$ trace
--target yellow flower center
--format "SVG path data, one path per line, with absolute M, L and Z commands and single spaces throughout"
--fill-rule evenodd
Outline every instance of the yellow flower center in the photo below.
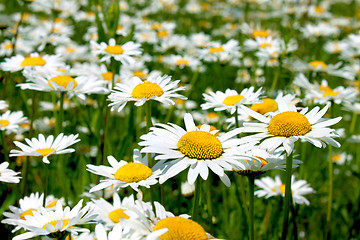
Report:
M 208 132 L 202 131 L 193 131 L 187 133 L 180 138 L 177 144 L 179 151 L 189 158 L 201 160 L 204 159 L 215 159 L 222 155 L 223 151 L 222 145 L 219 139 L 215 136 Z
M 234 96 L 229 96 L 224 99 L 223 104 L 230 106 L 232 106 L 241 101 L 244 97 L 245 96 L 239 95 L 232 95 Z
M 119 54 L 117 55 L 123 54 L 124 51 L 122 47 L 118 45 L 114 45 L 116 46 L 107 46 L 105 49 L 105 51 L 111 54 L 116 54 L 114 55 Z
M 261 44 L 260 45 L 261 48 L 271 47 L 273 45 L 270 43 L 263 43 Z
M 104 80 L 111 81 L 113 77 L 113 73 L 109 71 L 105 73 L 103 73 L 101 74 Z
M 278 105 L 276 101 L 272 99 L 268 98 L 263 98 L 265 99 L 261 99 L 260 103 L 253 104 L 250 108 L 254 111 L 255 111 L 263 115 L 266 113 L 271 112 L 276 112 L 274 111 L 278 110 Z
M 340 161 L 342 157 L 341 156 L 340 154 L 335 154 L 332 156 L 332 160 L 335 162 L 336 162 Z
M 176 64 L 179 65 L 189 65 L 189 61 L 185 59 L 178 59 L 177 61 L 176 59 Z
M 117 30 L 122 30 L 123 28 L 123 26 L 119 25 L 117 26 Z
M 24 57 L 26 58 L 22 61 L 21 65 L 22 67 L 29 66 L 43 66 L 47 63 L 46 62 L 42 57 L 38 56 L 39 57 Z
M 323 8 L 320 6 L 316 6 L 314 9 L 316 13 L 324 13 L 324 8 Z
M 21 219 L 24 220 L 25 220 L 25 216 L 28 215 L 33 216 L 33 211 L 37 211 L 37 210 L 32 208 L 30 209 L 29 209 L 23 212 L 20 216 Z
M 161 28 L 162 24 L 161 26 L 161 23 L 155 23 L 151 25 L 152 30 L 156 30 L 160 28 Z
M 211 119 L 213 119 L 218 118 L 218 114 L 214 112 L 210 112 L 206 114 L 206 118 Z
M 162 38 L 168 36 L 169 34 L 166 30 L 162 30 L 157 32 L 158 37 Z
M 223 52 L 224 50 L 222 46 L 218 47 L 213 47 L 209 48 L 209 52 L 212 53 Z
M 0 127 L 5 127 L 9 125 L 11 123 L 7 120 L 0 120 Z
M 152 170 L 147 166 L 143 164 L 139 163 L 136 163 L 130 162 L 125 165 L 119 168 L 114 175 L 115 179 L 125 182 L 129 183 L 138 182 L 142 180 L 144 180 L 148 178 L 152 175 Z
M 330 96 L 336 96 L 340 93 L 338 92 L 336 92 L 328 86 L 324 86 L 322 85 L 318 88 L 322 91 L 324 91 L 323 97 Z
M 253 38 L 260 37 L 268 37 L 269 35 L 269 33 L 265 30 L 254 30 L 252 33 Z
M 283 193 L 281 194 L 285 194 L 285 184 L 281 184 L 283 185 L 279 185 L 281 186 L 279 187 L 281 192 Z
M 308 120 L 305 116 L 297 112 L 293 112 L 289 111 L 287 112 L 283 112 L 276 115 L 270 120 L 268 128 L 269 133 L 276 136 L 290 137 L 293 136 L 301 136 L 311 131 L 311 125 Z
M 55 200 L 51 201 L 47 206 L 46 204 L 45 208 L 51 208 L 56 206 L 57 202 L 57 200 Z
M 315 68 L 318 68 L 318 66 L 321 66 L 321 69 L 325 69 L 327 66 L 327 64 L 326 63 L 322 61 L 316 61 L 318 60 L 314 61 L 313 61 L 308 64 Z
M 74 82 L 74 85 L 72 89 L 75 89 L 77 87 L 77 83 L 74 78 L 73 78 L 69 76 L 57 76 L 50 79 L 49 78 L 48 85 L 52 88 L 54 88 L 51 83 L 51 81 L 55 82 L 58 86 L 62 86 L 62 87 L 66 88 L 70 82 Z
M 41 149 L 37 149 L 36 151 L 42 155 L 42 156 L 46 156 L 55 150 L 54 148 L 45 148 Z
M 44 230 L 45 228 L 48 224 L 54 225 L 53 226 L 55 227 L 55 231 L 57 231 L 67 226 L 70 220 L 71 219 L 60 219 L 58 220 L 54 220 L 50 222 L 45 224 L 43 227 Z M 63 222 L 62 227 L 60 229 L 56 229 L 56 226 L 59 220 L 62 220 Z
M 133 75 L 139 77 L 141 79 L 145 79 L 148 75 L 148 74 L 141 70 L 137 70 L 139 71 L 135 71 L 134 70 Z
M 129 216 L 123 212 L 127 209 L 118 208 L 120 209 L 113 210 L 113 211 L 108 214 L 110 215 L 108 215 L 111 220 L 115 223 L 119 223 L 119 219 L 129 219 Z
M 168 231 L 159 237 L 162 240 L 204 240 L 208 239 L 205 231 L 201 225 L 192 220 L 179 217 L 169 217 L 161 220 L 157 223 L 153 229 L 154 231 L 165 228 L 168 228 Z
M 66 52 L 71 53 L 75 52 L 76 49 L 73 47 L 67 47 L 65 48 Z
M 132 97 L 136 98 L 137 99 L 145 98 L 149 99 L 152 97 L 158 97 L 164 94 L 163 89 L 156 83 L 148 82 L 144 82 L 140 84 L 139 84 L 133 89 L 132 93 Z
M 6 43 L 8 44 L 4 44 L 5 49 L 12 49 L 13 47 L 14 46 L 10 43 Z

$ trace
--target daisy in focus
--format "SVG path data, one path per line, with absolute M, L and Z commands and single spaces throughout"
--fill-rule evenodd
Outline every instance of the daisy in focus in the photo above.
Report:
M 52 155 L 70 153 L 76 150 L 68 147 L 80 141 L 80 139 L 77 139 L 78 135 L 79 134 L 66 136 L 62 133 L 55 138 L 52 134 L 45 139 L 44 135 L 40 134 L 38 135 L 38 139 L 32 138 L 31 140 L 26 138 L 25 140 L 28 145 L 22 143 L 14 140 L 14 144 L 22 150 L 18 150 L 12 149 L 10 152 L 10 157 L 15 156 L 42 156 L 42 162 L 49 164 L 50 162 L 47 158 Z
M 27 119 L 26 116 L 25 118 L 22 111 L 10 112 L 12 111 L 7 111 L 1 115 L 0 116 L 0 131 L 5 131 L 6 134 L 17 133 L 17 132 L 20 127 L 20 125 L 24 123 Z
M 16 172 L 10 169 L 8 169 L 9 164 L 8 162 L 4 162 L 0 164 L 0 180 L 1 182 L 12 183 L 19 183 L 21 178 L 20 176 L 15 176 L 21 173 L 20 172 Z
M 17 222 L 19 226 L 29 231 L 19 235 L 13 238 L 13 240 L 29 239 L 38 236 L 47 236 L 51 238 L 55 238 L 60 239 L 64 237 L 69 233 L 76 236 L 80 232 L 88 232 L 89 230 L 84 228 L 80 228 L 75 225 L 82 224 L 88 224 L 98 216 L 90 210 L 89 205 L 87 205 L 82 209 L 82 204 L 83 200 L 80 200 L 78 204 L 74 208 L 70 210 L 70 207 L 63 208 L 60 201 L 56 204 L 56 208 L 54 211 L 50 210 L 50 211 L 42 207 L 37 211 L 32 212 L 33 215 L 26 215 L 24 220 L 20 220 Z
M 141 106 L 147 101 L 152 100 L 156 100 L 163 103 L 167 105 L 174 105 L 175 103 L 171 98 L 187 99 L 187 98 L 177 93 L 177 92 L 185 89 L 185 87 L 178 87 L 179 80 L 171 81 L 171 76 L 166 75 L 162 76 L 150 75 L 146 81 L 142 81 L 139 77 L 134 77 L 123 83 L 116 84 L 114 89 L 109 96 L 108 99 L 111 103 L 109 105 L 112 111 L 117 110 L 119 113 L 129 101 L 135 101 L 135 106 Z
M 190 184 L 194 183 L 199 175 L 205 180 L 209 177 L 209 169 L 217 175 L 223 182 L 226 186 L 230 186 L 230 181 L 224 171 L 232 171 L 232 164 L 239 167 L 244 167 L 238 160 L 242 158 L 243 153 L 253 147 L 256 142 L 251 139 L 245 140 L 233 138 L 242 131 L 239 128 L 217 137 L 218 130 L 211 131 L 210 126 L 205 124 L 198 128 L 195 124 L 191 114 L 187 113 L 184 115 L 185 129 L 173 124 L 159 124 L 151 128 L 151 132 L 140 137 L 143 141 L 138 144 L 145 147 L 141 151 L 147 153 L 152 153 L 159 154 L 154 158 L 159 161 L 154 167 L 158 169 L 164 169 L 159 180 L 160 184 L 173 177 L 189 167 L 188 175 L 187 179 Z
M 87 166 L 87 170 L 92 173 L 102 176 L 106 177 L 105 179 L 101 180 L 99 184 L 95 186 L 90 189 L 90 193 L 96 191 L 106 188 L 112 185 L 114 185 L 116 189 L 130 187 L 138 192 L 140 186 L 148 188 L 152 185 L 158 184 L 158 179 L 161 173 L 159 169 L 155 170 L 148 167 L 147 157 L 142 157 L 140 152 L 138 149 L 134 149 L 133 162 L 127 162 L 123 160 L 118 161 L 112 156 L 108 156 L 107 159 L 110 165 L 111 166 L 105 166 L 103 165 L 97 166 L 89 164 Z
M 96 55 L 100 55 L 98 54 L 105 55 L 99 60 L 102 62 L 104 61 L 109 62 L 112 57 L 117 61 L 119 61 L 123 63 L 124 64 L 130 64 L 135 62 L 134 56 L 138 56 L 141 55 L 142 51 L 143 50 L 139 47 L 142 45 L 132 42 L 132 41 L 126 43 L 122 45 L 117 45 L 115 39 L 113 39 L 113 38 L 109 40 L 109 44 L 107 44 L 103 42 L 99 44 L 91 40 L 91 44 L 94 50 L 93 53 Z
M 285 197 L 285 184 L 282 183 L 279 175 L 275 175 L 275 180 L 270 177 L 266 177 L 259 179 L 255 179 L 255 185 L 261 189 L 254 192 L 257 197 L 265 197 L 267 198 L 275 196 L 279 196 Z M 295 177 L 296 176 L 292 175 L 291 182 L 291 187 L 293 202 L 295 204 L 303 204 L 310 205 L 310 201 L 303 196 L 311 193 L 315 193 L 314 189 L 304 180 L 295 181 Z
M 59 59 L 61 58 L 57 55 L 47 55 L 41 56 L 37 53 L 31 53 L 29 57 L 25 57 L 21 55 L 17 55 L 10 58 L 6 58 L 5 60 L 0 66 L 3 71 L 7 71 L 14 72 L 26 69 L 32 69 L 38 72 L 54 71 L 58 68 L 62 68 L 65 64 Z
M 279 107 L 279 111 L 275 114 L 271 116 L 264 116 L 242 105 L 242 109 L 254 118 L 261 122 L 259 123 L 244 123 L 244 132 L 257 132 L 257 134 L 248 136 L 262 141 L 259 146 L 272 152 L 282 145 L 289 156 L 291 154 L 294 148 L 294 143 L 298 140 L 307 141 L 319 148 L 325 147 L 327 143 L 340 148 L 340 144 L 332 138 L 339 136 L 335 133 L 335 130 L 328 127 L 337 123 L 343 118 L 341 117 L 326 120 L 321 117 L 324 116 L 330 105 L 328 104 L 322 109 L 315 107 L 310 111 L 308 113 L 308 108 L 304 108 L 299 113 L 294 105 L 288 105 L 280 101 Z
M 212 108 L 216 111 L 220 111 L 227 110 L 232 114 L 237 110 L 235 109 L 244 104 L 253 104 L 257 102 L 262 92 L 261 88 L 254 92 L 254 87 L 252 87 L 243 89 L 239 94 L 236 90 L 227 89 L 224 93 L 220 91 L 212 92 L 212 91 L 208 94 L 203 94 L 205 101 L 205 103 L 201 105 L 202 109 L 205 110 Z

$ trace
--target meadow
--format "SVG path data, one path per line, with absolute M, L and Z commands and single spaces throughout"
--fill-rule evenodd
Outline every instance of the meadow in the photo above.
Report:
M 284 0 L 131 0 L 0 0 L 0 225 L 1 239 L 146 240 L 265 239 L 360 239 L 360 134 L 359 130 L 360 48 L 360 0 L 310 0 L 306 1 Z

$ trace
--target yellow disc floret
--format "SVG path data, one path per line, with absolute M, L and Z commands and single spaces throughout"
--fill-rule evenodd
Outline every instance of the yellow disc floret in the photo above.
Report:
M 114 45 L 116 46 L 107 46 L 105 49 L 105 51 L 111 54 L 113 54 L 118 55 L 123 54 L 124 51 L 122 47 L 118 45 Z
M 132 97 L 138 99 L 145 98 L 149 99 L 152 97 L 158 97 L 162 95 L 164 93 L 162 88 L 156 83 L 149 82 L 145 82 L 138 85 L 133 89 L 132 93 Z
M 5 127 L 9 125 L 11 123 L 7 120 L 0 120 L 0 127 Z
M 161 220 L 157 223 L 153 229 L 154 231 L 165 228 L 169 230 L 158 238 L 162 240 L 204 240 L 208 239 L 205 231 L 201 225 L 192 220 L 179 217 L 169 217 Z
M 261 99 L 259 103 L 254 104 L 250 107 L 252 110 L 257 112 L 263 115 L 266 113 L 271 112 L 276 112 L 274 111 L 278 110 L 278 103 L 273 99 L 267 98 L 263 98 L 265 99 Z
M 32 208 L 30 209 L 29 209 L 23 212 L 20 216 L 21 219 L 24 220 L 25 220 L 25 216 L 28 215 L 33 216 L 33 211 L 37 211 L 37 210 Z
M 229 96 L 224 99 L 223 104 L 230 106 L 232 106 L 241 101 L 244 97 L 245 96 L 239 95 L 232 95 L 234 96 Z
M 47 63 L 46 62 L 42 57 L 38 56 L 36 57 L 25 57 L 25 59 L 21 62 L 21 66 L 23 67 L 28 66 L 43 66 Z
M 260 37 L 268 37 L 269 35 L 269 33 L 265 30 L 254 30 L 252 33 L 253 38 Z
M 289 111 L 287 112 L 283 112 L 278 114 L 273 117 L 269 123 L 268 130 L 270 134 L 277 136 L 289 137 L 294 136 L 300 136 L 304 135 L 309 132 L 310 132 L 311 128 L 311 125 L 308 120 L 305 116 L 297 112 L 293 112 Z
M 70 82 L 74 82 L 73 88 L 71 89 L 75 89 L 77 87 L 77 83 L 74 78 L 73 78 L 69 76 L 57 76 L 50 79 L 49 78 L 48 85 L 52 88 L 54 88 L 51 83 L 51 82 L 55 82 L 58 86 L 61 86 L 65 88 L 65 90 Z
M 129 216 L 123 212 L 127 209 L 120 208 L 118 209 L 116 209 L 110 212 L 109 215 L 108 215 L 111 220 L 115 223 L 119 223 L 119 219 L 129 219 Z
M 135 76 L 139 77 L 140 79 L 144 79 L 149 75 L 147 73 L 141 70 L 136 70 L 138 71 L 134 71 L 133 74 Z
M 218 47 L 213 47 L 209 48 L 209 52 L 212 53 L 223 52 L 224 50 L 222 46 Z
M 55 227 L 55 231 L 57 231 L 67 226 L 70 220 L 71 219 L 60 219 L 58 220 L 54 220 L 45 224 L 43 227 L 44 230 L 45 228 L 48 224 L 54 225 L 53 226 Z M 61 228 L 59 229 L 56 228 L 56 226 L 58 222 L 58 221 L 62 220 L 63 223 Z
M 136 163 L 130 162 L 125 165 L 119 168 L 114 175 L 115 179 L 125 182 L 129 183 L 138 182 L 142 180 L 144 180 L 148 178 L 152 175 L 152 170 L 147 166 L 143 164 L 139 163 Z
M 311 62 L 308 64 L 315 68 L 318 68 L 318 66 L 321 66 L 320 70 L 321 68 L 322 70 L 326 68 L 327 66 L 328 65 L 324 62 L 322 61 L 318 61 L 316 60 Z
M 43 156 L 45 156 L 49 154 L 55 150 L 54 148 L 44 148 L 42 149 L 37 149 L 36 151 L 42 155 Z
M 324 86 L 322 85 L 318 88 L 322 91 L 324 91 L 323 97 L 330 96 L 336 96 L 340 93 L 338 92 L 337 92 L 332 89 L 328 86 Z
M 185 59 L 178 59 L 178 61 L 177 59 L 175 63 L 178 65 L 189 65 L 189 61 Z
M 113 77 L 113 73 L 109 71 L 101 74 L 104 80 L 111 81 Z
M 208 132 L 202 131 L 193 131 L 187 133 L 181 137 L 177 144 L 179 151 L 189 158 L 201 160 L 204 159 L 215 159 L 222 155 L 223 151 L 222 145 L 219 139 L 215 136 Z

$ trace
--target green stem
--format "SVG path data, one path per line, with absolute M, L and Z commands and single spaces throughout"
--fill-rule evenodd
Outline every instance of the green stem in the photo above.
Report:
M 192 219 L 195 221 L 197 221 L 198 217 L 198 208 L 199 202 L 201 191 L 201 180 L 199 177 L 196 181 L 194 197 L 192 213 Z
M 48 184 L 49 172 L 49 168 L 48 164 L 45 164 L 44 183 L 44 191 L 43 206 L 45 207 L 47 195 L 48 193 Z
M 190 96 L 195 86 L 195 84 L 198 78 L 199 72 L 199 70 L 197 70 L 193 75 L 191 81 L 190 80 L 190 85 L 191 87 L 186 95 L 187 98 L 190 98 Z
M 292 168 L 292 164 L 293 160 L 292 156 L 288 156 L 287 152 L 286 155 L 286 173 L 285 192 L 285 201 L 283 221 L 283 225 L 282 240 L 286 240 L 288 229 L 288 224 L 289 214 L 291 195 L 291 186 Z
M 270 92 L 272 95 L 275 90 L 279 79 L 279 78 L 282 66 L 282 62 L 280 57 L 279 59 L 279 65 L 274 77 L 274 80 L 273 80 Z
M 332 147 L 333 146 L 329 145 L 329 188 L 328 197 L 327 216 L 326 220 L 327 226 L 327 233 L 330 234 L 331 216 L 332 209 L 333 195 L 333 170 L 332 151 Z
M 352 134 L 354 133 L 355 128 L 357 119 L 357 115 L 358 115 L 355 111 L 353 114 L 351 123 L 349 133 Z
M 9 156 L 7 150 L 5 136 L 5 130 L 4 130 L 2 131 L 1 132 L 1 141 L 3 148 L 3 153 L 5 161 L 9 162 Z
M 16 48 L 16 44 L 19 32 L 19 29 L 22 23 L 25 10 L 26 6 L 26 4 L 24 1 L 23 4 L 21 8 L 21 12 L 20 19 L 17 25 L 15 34 L 13 39 L 12 46 L 12 52 L 11 56 L 14 56 L 15 54 Z
M 254 240 L 255 239 L 254 232 L 254 183 L 255 177 L 250 175 L 249 177 L 248 175 L 249 185 L 249 238 L 250 240 Z

